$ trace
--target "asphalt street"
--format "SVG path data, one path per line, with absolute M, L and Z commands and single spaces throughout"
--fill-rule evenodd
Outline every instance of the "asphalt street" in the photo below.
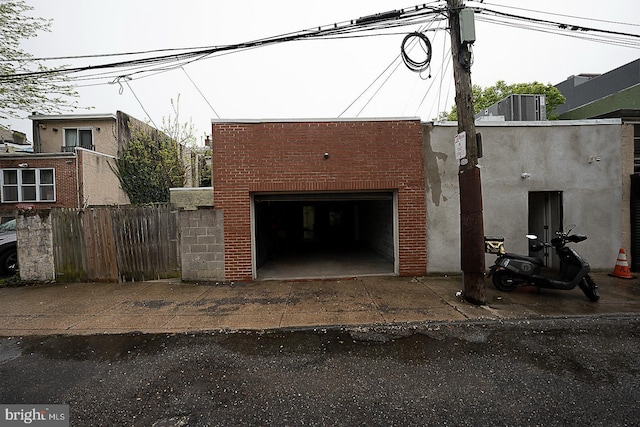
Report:
M 117 426 L 362 425 L 453 425 L 457 426 L 574 425 L 638 426 L 640 418 L 640 318 L 636 315 L 616 316 L 450 322 L 432 322 L 419 325 L 322 328 L 291 330 L 158 334 L 64 335 L 0 338 L 0 403 L 69 403 L 72 426 Z

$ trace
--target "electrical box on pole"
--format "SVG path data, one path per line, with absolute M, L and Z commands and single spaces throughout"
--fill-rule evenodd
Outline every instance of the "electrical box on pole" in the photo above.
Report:
M 460 30 L 460 39 L 461 43 L 466 44 L 471 44 L 475 42 L 475 27 L 474 12 L 472 9 L 467 8 L 460 10 L 459 14 Z

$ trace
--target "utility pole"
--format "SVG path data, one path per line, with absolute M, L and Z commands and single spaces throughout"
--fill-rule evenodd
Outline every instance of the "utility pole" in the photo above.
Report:
M 458 133 L 460 138 L 465 135 L 464 150 L 460 150 L 459 163 L 460 214 L 461 266 L 463 273 L 463 296 L 468 302 L 479 305 L 487 304 L 484 281 L 485 265 L 482 195 L 480 171 L 478 167 L 478 146 L 475 128 L 472 87 L 470 70 L 472 60 L 471 45 L 475 39 L 475 31 L 473 27 L 473 12 L 468 10 L 463 12 L 464 6 L 462 0 L 447 0 L 456 96 L 455 98 L 458 118 Z M 464 34 L 461 34 L 461 15 L 464 22 L 462 27 Z

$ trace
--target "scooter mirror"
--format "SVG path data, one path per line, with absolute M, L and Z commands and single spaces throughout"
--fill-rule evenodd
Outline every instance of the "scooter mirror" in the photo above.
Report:
M 536 240 L 537 238 L 537 236 L 532 234 L 527 234 L 526 237 L 527 239 L 532 240 Z

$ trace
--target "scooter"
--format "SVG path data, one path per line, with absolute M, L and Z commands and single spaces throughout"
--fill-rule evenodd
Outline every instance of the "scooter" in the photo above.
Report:
M 517 287 L 530 285 L 541 288 L 570 290 L 578 286 L 591 301 L 598 301 L 600 297 L 595 283 L 589 274 L 590 270 L 589 263 L 574 249 L 566 246 L 566 243 L 577 243 L 586 240 L 588 236 L 581 234 L 570 234 L 575 225 L 571 225 L 566 232 L 557 232 L 557 237 L 553 238 L 550 243 L 537 242 L 537 236 L 527 234 L 527 238 L 534 241 L 530 246 L 532 252 L 537 252 L 546 247 L 553 247 L 560 259 L 560 268 L 556 275 L 541 274 L 544 262 L 540 258 L 520 255 L 512 253 L 505 253 L 503 245 L 499 245 L 498 255 L 495 264 L 491 266 L 487 277 L 491 277 L 495 287 L 502 291 L 512 291 Z M 495 237 L 492 246 L 496 247 Z M 488 242 L 493 238 L 487 238 Z

